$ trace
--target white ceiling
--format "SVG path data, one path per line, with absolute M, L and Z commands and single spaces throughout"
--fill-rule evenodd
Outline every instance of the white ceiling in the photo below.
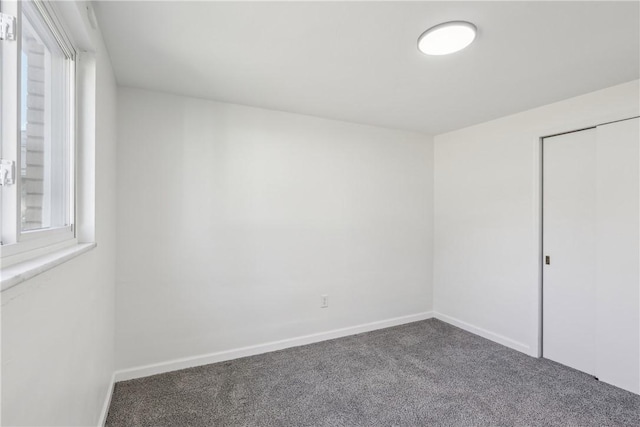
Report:
M 119 84 L 353 122 L 438 134 L 638 78 L 640 74 L 640 2 L 254 2 L 101 2 L 95 7 Z M 467 20 L 478 26 L 479 36 L 469 48 L 450 56 L 428 57 L 417 51 L 417 37 L 430 26 L 449 20 Z

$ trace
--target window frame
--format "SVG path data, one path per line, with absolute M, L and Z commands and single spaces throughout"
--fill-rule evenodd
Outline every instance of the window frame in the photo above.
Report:
M 77 182 L 78 90 L 78 54 L 53 3 L 40 0 L 28 0 L 29 5 L 50 32 L 64 55 L 64 74 L 68 89 L 64 97 L 65 109 L 65 136 L 68 182 L 65 186 L 68 193 L 68 208 L 69 224 L 64 226 L 22 231 L 21 213 L 22 198 L 21 167 L 21 78 L 23 11 L 23 1 L 0 0 L 0 8 L 2 12 L 16 17 L 15 41 L 2 41 L 0 51 L 2 58 L 2 81 L 0 85 L 0 93 L 2 97 L 2 113 L 0 119 L 2 142 L 0 146 L 0 158 L 14 162 L 14 185 L 1 187 L 0 207 L 2 214 L 0 226 L 0 258 L 3 268 L 50 252 L 77 244 L 76 230 L 77 206 Z

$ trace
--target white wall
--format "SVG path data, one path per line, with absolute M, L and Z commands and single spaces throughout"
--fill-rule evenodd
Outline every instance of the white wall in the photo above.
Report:
M 539 137 L 586 127 L 639 114 L 639 83 L 635 81 L 435 137 L 435 185 L 434 284 L 434 309 L 441 318 L 534 356 L 539 353 L 540 215 L 540 148 Z
M 429 136 L 126 88 L 120 88 L 118 98 L 118 158 L 117 367 L 121 369 L 206 354 L 429 311 L 432 293 L 432 142 Z M 329 294 L 330 308 L 320 309 L 320 294 Z
M 93 31 L 92 37 L 96 47 L 97 77 L 96 107 L 98 116 L 96 124 L 96 185 L 95 220 L 97 248 L 2 293 L 2 425 L 84 426 L 97 424 L 111 385 L 114 368 L 115 236 L 116 142 L 116 85 L 109 60 L 98 31 Z

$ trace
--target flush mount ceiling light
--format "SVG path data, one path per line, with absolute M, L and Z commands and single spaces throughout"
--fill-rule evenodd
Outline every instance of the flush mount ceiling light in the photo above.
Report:
M 418 39 L 418 47 L 421 52 L 428 55 L 444 55 L 456 52 L 463 49 L 472 43 L 476 36 L 477 28 L 472 23 L 461 21 L 452 21 L 437 25 L 422 33 Z

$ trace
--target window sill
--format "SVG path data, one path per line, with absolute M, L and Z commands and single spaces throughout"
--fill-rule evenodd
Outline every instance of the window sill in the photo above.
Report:
M 98 245 L 95 243 L 80 243 L 67 248 L 63 249 L 23 262 L 3 268 L 0 273 L 1 291 L 4 291 L 53 268 L 87 252 Z

